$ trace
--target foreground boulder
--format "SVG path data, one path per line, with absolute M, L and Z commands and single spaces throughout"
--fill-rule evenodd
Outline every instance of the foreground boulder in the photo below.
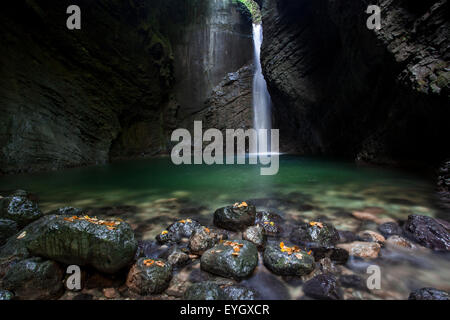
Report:
M 133 266 L 129 272 L 126 282 L 126 285 L 131 291 L 141 295 L 157 294 L 163 292 L 169 285 L 172 275 L 172 265 L 162 260 L 156 260 L 145 258 L 140 258 Z
M 216 210 L 214 214 L 214 225 L 220 228 L 232 231 L 241 231 L 255 223 L 256 211 L 255 207 L 251 205 L 248 205 L 244 202 L 240 204 L 237 203 L 233 206 L 229 206 L 222 208 Z
M 40 256 L 66 264 L 74 264 L 82 266 L 89 265 L 102 272 L 109 273 L 115 273 L 129 264 L 134 258 L 137 246 L 133 231 L 127 223 L 119 221 L 108 221 L 92 218 L 51 215 L 42 218 L 26 227 L 18 236 L 8 241 L 0 252 L 2 256 L 8 254 L 26 256 L 26 250 L 30 255 Z
M 275 274 L 286 276 L 302 276 L 311 273 L 315 267 L 315 260 L 311 255 L 295 246 L 291 247 L 286 246 L 282 241 L 280 245 L 273 243 L 267 245 L 264 252 L 263 257 L 264 265 Z
M 339 242 L 339 234 L 333 225 L 321 222 L 311 222 L 307 223 L 302 223 L 297 226 L 292 232 L 290 236 L 291 242 L 295 244 L 305 246 L 309 248 L 325 247 L 325 248 L 333 246 Z
M 409 235 L 416 241 L 422 245 L 436 251 L 450 251 L 450 236 L 449 231 L 444 225 L 440 223 L 436 220 L 432 218 L 427 216 L 415 215 L 410 215 L 407 221 L 404 226 L 405 232 Z
M 315 299 L 326 300 L 337 300 L 342 299 L 342 292 L 337 283 L 336 276 L 329 274 L 320 274 L 308 281 L 303 285 L 303 291 L 307 296 Z
M 178 243 L 184 238 L 190 238 L 194 231 L 202 227 L 200 223 L 194 220 L 190 219 L 182 219 L 170 225 L 167 229 L 162 231 L 159 235 L 156 236 L 156 240 L 161 244 L 170 243 Z
M 22 228 L 43 216 L 43 214 L 36 203 L 22 196 L 13 196 L 11 197 L 0 198 L 0 218 L 12 220 L 16 222 L 19 228 Z
M 16 297 L 20 299 L 34 299 L 38 300 L 43 299 L 49 299 L 54 298 L 61 294 L 63 290 L 63 285 L 62 281 L 63 277 L 63 272 L 56 262 L 42 259 L 38 257 L 31 258 L 22 260 L 10 267 L 2 280 L 2 287 L 9 291 L 14 292 Z
M 8 238 L 12 236 L 18 232 L 18 227 L 16 222 L 12 220 L 6 219 L 0 219 L 0 246 L 1 246 L 5 243 Z
M 436 288 L 421 288 L 410 293 L 408 300 L 450 300 L 450 296 L 447 292 L 435 289 Z
M 252 274 L 258 263 L 258 252 L 256 246 L 250 242 L 243 240 L 234 240 L 232 241 L 223 241 L 204 253 L 201 258 L 201 269 L 208 272 L 221 276 L 236 279 L 246 278 Z

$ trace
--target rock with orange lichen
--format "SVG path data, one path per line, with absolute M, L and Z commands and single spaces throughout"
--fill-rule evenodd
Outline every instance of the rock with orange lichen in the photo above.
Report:
M 283 242 L 278 243 L 271 243 L 266 246 L 263 256 L 264 265 L 275 274 L 286 276 L 302 276 L 311 273 L 315 268 L 315 261 L 310 251 L 308 252 L 305 251 L 296 246 L 289 246 Z
M 232 231 L 239 231 L 243 230 L 247 227 L 255 224 L 256 213 L 256 209 L 253 205 L 249 205 L 245 202 L 240 203 L 236 203 L 232 206 L 229 206 L 217 209 L 214 214 L 214 225 L 220 228 Z
M 308 223 L 302 223 L 295 227 L 290 235 L 290 239 L 292 243 L 303 246 L 311 248 L 324 247 L 326 248 L 334 246 L 339 241 L 340 237 L 338 232 L 333 225 L 327 223 L 312 221 Z
M 194 231 L 202 227 L 200 223 L 194 220 L 190 219 L 182 219 L 173 223 L 160 233 L 156 236 L 156 240 L 161 244 L 170 243 L 178 243 L 184 238 L 190 238 Z
M 126 286 L 133 292 L 140 295 L 158 294 L 163 292 L 169 285 L 172 275 L 172 265 L 163 260 L 157 260 L 146 258 L 140 258 L 133 266 L 129 272 L 126 282 Z

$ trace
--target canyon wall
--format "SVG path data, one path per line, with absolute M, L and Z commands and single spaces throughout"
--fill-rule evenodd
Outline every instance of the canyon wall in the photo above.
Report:
M 419 2 L 384 0 L 378 1 L 382 11 L 382 30 L 369 30 L 366 26 L 366 10 L 371 1 L 359 0 L 260 0 L 263 10 L 264 41 L 262 51 L 262 62 L 264 72 L 274 104 L 274 123 L 281 131 L 281 145 L 285 150 L 305 154 L 317 154 L 340 155 L 364 161 L 383 163 L 431 162 L 448 156 L 449 82 L 450 78 L 449 67 L 449 4 L 447 0 L 423 1 Z

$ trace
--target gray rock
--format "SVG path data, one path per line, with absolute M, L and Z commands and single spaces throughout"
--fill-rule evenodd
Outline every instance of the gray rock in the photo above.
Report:
M 230 206 L 222 208 L 216 210 L 214 214 L 214 225 L 220 228 L 233 231 L 239 231 L 243 230 L 247 227 L 255 224 L 256 208 L 251 205 L 239 207 Z
M 310 248 L 325 247 L 323 248 L 331 247 L 338 243 L 340 238 L 338 232 L 333 225 L 326 223 L 312 225 L 308 223 L 301 223 L 291 232 L 290 239 L 292 243 Z
M 274 273 L 279 275 L 288 276 L 301 276 L 306 275 L 312 272 L 315 268 L 315 261 L 313 257 L 306 252 L 302 250 L 300 250 L 291 254 L 287 252 L 283 252 L 280 246 L 276 243 L 267 244 L 263 254 L 263 261 L 265 266 Z
M 262 226 L 258 225 L 254 226 L 252 226 L 247 228 L 243 233 L 243 239 L 251 242 L 257 246 L 258 248 L 262 248 L 263 247 L 265 243 L 265 239 L 264 230 Z
M 275 236 L 282 232 L 282 228 L 281 225 L 283 221 L 283 219 L 277 214 L 265 211 L 260 211 L 262 212 L 257 212 L 255 222 L 255 224 L 257 224 L 264 228 L 264 234 L 268 236 Z
M 17 196 L 11 197 L 0 198 L 0 218 L 14 220 L 20 229 L 43 216 L 43 214 L 40 210 L 37 204 L 30 200 L 25 197 Z
M 410 293 L 408 300 L 450 300 L 450 294 L 447 292 L 435 289 L 436 288 L 422 288 L 414 291 Z
M 185 265 L 189 260 L 189 255 L 184 252 L 178 249 L 174 249 L 169 255 L 167 259 L 168 263 L 170 263 L 172 266 L 177 267 Z
M 14 298 L 14 294 L 6 290 L 0 290 L 0 301 L 3 300 L 12 300 Z
M 172 265 L 162 260 L 156 260 L 145 258 L 140 258 L 132 267 L 127 277 L 126 284 L 129 289 L 134 292 L 141 295 L 156 294 L 163 292 L 169 285 L 172 275 Z
M 189 247 L 190 251 L 194 254 L 201 255 L 207 250 L 211 248 L 215 245 L 221 240 L 228 238 L 225 234 L 217 232 L 217 231 L 206 227 L 202 227 L 194 231 L 189 240 Z
M 193 284 L 185 291 L 184 296 L 184 300 L 202 300 L 200 301 L 209 300 L 228 300 L 224 292 L 221 287 L 217 284 L 211 281 L 205 281 Z
M 303 285 L 303 292 L 308 296 L 315 299 L 324 300 L 337 300 L 342 299 L 342 292 L 337 283 L 335 276 L 330 274 L 320 274 L 308 281 Z
M 243 240 L 232 240 L 228 241 L 224 241 L 218 244 L 204 253 L 201 258 L 201 269 L 208 272 L 224 277 L 236 279 L 246 278 L 252 274 L 258 263 L 258 252 L 256 246 L 250 242 Z M 232 254 L 236 252 L 236 256 Z
M 223 291 L 226 298 L 226 300 L 256 300 L 258 296 L 256 292 L 250 289 L 243 286 L 235 285 L 231 285 L 233 286 L 227 286 L 223 288 Z
M 387 222 L 378 226 L 378 230 L 382 233 L 382 235 L 386 237 L 386 238 L 393 235 L 400 235 L 403 233 L 402 229 L 397 223 L 393 222 Z
M 409 235 L 416 241 L 420 244 L 436 251 L 450 251 L 450 235 L 449 231 L 441 224 L 431 217 L 418 215 L 410 215 L 407 221 L 404 226 L 405 232 Z
M 63 272 L 56 262 L 42 259 L 42 258 L 35 257 L 22 260 L 11 266 L 2 280 L 2 287 L 9 291 L 14 292 L 16 298 L 21 299 L 49 299 L 54 298 L 62 294 L 63 289 L 63 285 L 62 281 L 63 277 Z
M 68 207 L 63 207 L 52 211 L 47 214 L 50 215 L 58 215 L 75 216 L 82 215 L 84 212 L 84 210 L 80 208 Z
M 156 240 L 161 244 L 170 243 L 178 243 L 184 238 L 189 238 L 193 233 L 196 229 L 202 228 L 201 224 L 194 220 L 188 219 L 184 219 L 173 223 L 166 229 L 156 236 Z
M 1 246 L 5 243 L 8 238 L 12 236 L 18 232 L 18 227 L 16 222 L 12 220 L 6 219 L 0 219 L 0 246 Z

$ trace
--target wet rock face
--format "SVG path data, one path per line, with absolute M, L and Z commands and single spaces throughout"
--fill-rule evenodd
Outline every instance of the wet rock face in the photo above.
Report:
M 450 234 L 448 229 L 444 225 L 440 223 L 436 220 L 430 217 L 417 215 L 410 215 L 407 221 L 404 226 L 404 230 L 416 241 L 422 245 L 431 249 L 438 251 L 450 251 Z
M 115 273 L 129 264 L 134 257 L 137 247 L 137 242 L 134 237 L 134 234 L 130 226 L 126 222 L 121 222 L 112 229 L 104 225 L 98 225 L 85 220 L 66 221 L 70 217 L 53 215 L 51 216 L 46 216 L 28 226 L 23 231 L 19 239 L 12 239 L 8 246 L 26 249 L 29 253 L 67 264 L 74 264 L 82 266 L 87 265 L 91 266 L 99 271 L 107 273 Z
M 19 231 L 18 230 L 17 224 L 15 221 L 6 219 L 0 219 L 0 246 L 1 246 L 5 243 L 7 239 Z
M 23 196 L 14 196 L 12 197 L 6 197 L 0 199 L 0 217 L 6 219 L 12 220 L 16 222 L 19 228 L 22 228 L 28 224 L 38 219 L 44 215 L 40 210 L 37 204 Z
M 322 274 L 316 276 L 310 280 L 306 282 L 303 286 L 303 290 L 305 294 L 310 297 L 315 299 L 326 300 L 337 300 L 342 299 L 342 293 L 337 283 L 335 276 L 328 274 Z
M 445 145 L 446 129 L 449 112 L 445 107 L 449 102 L 448 39 L 449 22 L 447 17 L 448 5 L 447 1 L 429 0 L 420 11 L 413 8 L 410 1 L 397 1 L 383 0 L 378 2 L 383 13 L 381 31 L 367 30 L 367 2 L 349 0 L 339 1 L 326 0 L 316 1 L 263 0 L 264 43 L 262 49 L 262 66 L 273 102 L 274 127 L 280 128 L 281 145 L 286 150 L 293 150 L 308 154 L 339 154 L 365 161 L 389 163 L 398 161 L 439 159 L 448 156 L 441 146 Z
M 186 220 L 181 220 L 176 222 L 172 224 L 165 230 L 163 232 L 156 236 L 156 240 L 161 244 L 168 243 L 176 243 L 180 242 L 184 238 L 190 238 L 194 231 L 202 227 L 200 223 L 194 220 L 188 219 L 184 219 Z
M 450 296 L 447 292 L 439 290 L 432 288 L 421 288 L 410 293 L 408 300 L 450 300 Z
M 225 234 L 219 233 L 215 231 L 205 227 L 201 227 L 194 231 L 192 235 L 189 240 L 189 248 L 191 253 L 201 255 L 207 250 L 211 248 L 215 245 L 221 240 L 223 240 L 227 238 Z
M 2 280 L 1 286 L 6 289 L 15 293 L 15 296 L 20 299 L 49 299 L 54 298 L 61 294 L 63 289 L 62 278 L 63 280 L 63 272 L 56 262 L 45 260 L 41 258 L 31 258 L 22 260 L 12 266 L 8 271 Z
M 256 246 L 250 242 L 243 240 L 231 240 L 227 241 L 224 241 L 215 246 L 204 253 L 201 258 L 201 266 L 202 270 L 224 277 L 236 279 L 246 278 L 252 274 L 258 263 L 258 252 Z
M 295 244 L 301 245 L 313 248 L 316 247 L 331 247 L 338 243 L 339 239 L 339 234 L 337 230 L 331 224 L 323 223 L 303 223 L 297 226 L 292 232 L 290 236 L 290 240 Z
M 10 292 L 6 290 L 0 290 L 0 300 L 12 300 L 14 297 L 14 295 Z
M 257 246 L 258 248 L 262 248 L 264 245 L 265 241 L 265 237 L 263 232 L 264 228 L 259 225 L 255 225 L 257 226 L 252 226 L 246 229 L 243 233 L 243 239 L 251 242 Z
M 378 230 L 384 235 L 382 236 L 388 237 L 394 235 L 399 235 L 403 234 L 402 229 L 397 223 L 393 222 L 387 222 L 378 226 Z
M 217 227 L 232 231 L 239 231 L 243 230 L 247 227 L 253 225 L 255 222 L 256 211 L 255 206 L 249 205 L 241 207 L 229 206 L 222 208 L 216 210 L 214 214 L 214 223 Z
M 275 274 L 287 276 L 302 276 L 310 273 L 314 270 L 315 266 L 315 262 L 313 257 L 304 251 L 300 250 L 291 254 L 287 252 L 282 252 L 281 247 L 276 243 L 271 243 L 266 246 L 263 256 L 264 265 Z
M 172 277 L 172 265 L 162 260 L 155 260 L 141 257 L 131 269 L 127 277 L 126 284 L 129 289 L 134 292 L 141 295 L 156 294 L 163 292 L 167 288 Z

